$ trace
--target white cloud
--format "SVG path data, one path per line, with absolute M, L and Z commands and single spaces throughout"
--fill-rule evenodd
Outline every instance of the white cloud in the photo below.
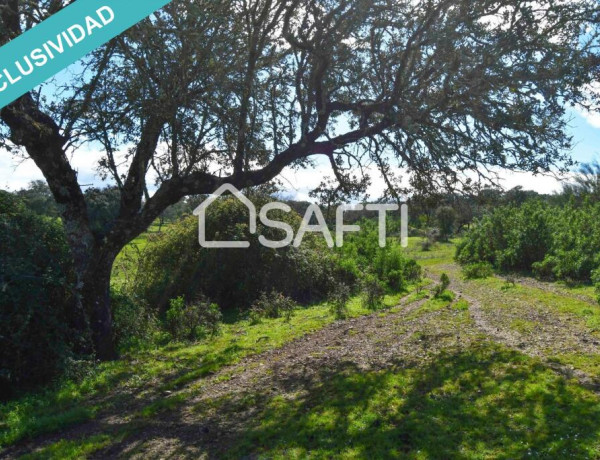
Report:
M 28 160 L 22 161 L 15 159 L 12 155 L 5 151 L 0 151 L 0 188 L 7 190 L 18 190 L 27 186 L 30 181 L 43 179 L 43 175 L 32 160 Z
M 543 175 L 534 175 L 530 173 L 517 173 L 510 171 L 500 171 L 499 174 L 500 180 L 500 184 L 507 190 L 520 186 L 525 190 L 533 190 L 539 193 L 546 194 L 552 194 L 553 192 L 560 191 L 562 187 L 562 183 L 561 180 L 553 176 Z
M 286 195 L 298 200 L 310 201 L 309 192 L 318 186 L 325 176 L 332 177 L 331 166 L 326 162 L 320 161 L 312 168 L 295 171 L 288 168 L 284 170 L 280 178 Z M 10 190 L 18 190 L 25 187 L 33 180 L 43 179 L 43 175 L 32 160 L 20 161 L 7 152 L 0 150 L 0 188 Z M 551 193 L 561 189 L 561 181 L 553 177 L 541 175 L 535 176 L 530 173 L 518 173 L 503 171 L 498 171 L 502 185 L 507 189 L 520 186 L 527 190 L 534 190 L 540 193 Z M 79 183 L 86 186 L 102 186 L 107 184 L 101 181 L 96 172 L 98 161 L 102 155 L 100 151 L 82 149 L 72 156 L 71 163 L 78 174 Z M 385 183 L 377 172 L 375 166 L 367 167 L 365 171 L 371 175 L 372 183 L 368 190 L 370 197 L 375 198 L 380 197 L 385 189 Z M 397 170 L 397 174 L 402 176 L 402 171 Z M 148 181 L 153 184 L 151 176 Z
M 591 112 L 586 110 L 580 109 L 578 109 L 578 111 L 586 120 L 589 124 L 595 128 L 596 128 L 600 129 L 600 112 Z
M 297 200 L 312 201 L 309 197 L 309 192 L 320 184 L 323 178 L 327 176 L 332 177 L 331 167 L 327 164 L 318 164 L 315 168 L 294 171 L 287 169 L 282 173 L 281 177 L 286 196 L 290 196 Z M 531 173 L 522 173 L 503 170 L 497 170 L 498 178 L 501 186 L 507 190 L 520 186 L 525 190 L 533 190 L 539 193 L 546 194 L 551 194 L 561 190 L 562 186 L 562 179 L 549 175 L 535 175 Z M 371 198 L 378 198 L 382 195 L 386 187 L 384 181 L 377 172 L 375 167 L 367 168 L 371 176 L 372 180 L 372 184 L 369 188 L 368 192 Z M 402 171 L 398 170 L 396 175 L 402 175 Z
M 5 150 L 0 150 L 0 188 L 8 190 L 18 190 L 26 187 L 31 181 L 44 179 L 43 175 L 32 159 L 21 159 L 14 156 Z M 84 186 L 101 186 L 102 182 L 99 177 L 96 171 L 99 159 L 101 158 L 101 152 L 94 150 L 80 149 L 71 157 L 70 161 L 78 176 L 79 183 Z

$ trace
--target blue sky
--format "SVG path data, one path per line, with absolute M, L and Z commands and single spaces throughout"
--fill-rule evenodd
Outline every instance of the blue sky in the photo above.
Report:
M 600 158 L 600 113 L 592 120 L 587 119 L 577 112 L 573 112 L 574 117 L 571 131 L 574 136 L 577 143 L 573 152 L 573 158 L 579 162 L 588 162 L 595 158 Z

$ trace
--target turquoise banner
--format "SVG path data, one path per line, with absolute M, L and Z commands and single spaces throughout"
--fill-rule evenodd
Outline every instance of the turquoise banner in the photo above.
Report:
M 87 54 L 142 20 L 172 0 L 77 0 L 72 4 L 0 48 L 0 108 L 4 107 L 21 96 L 82 58 Z

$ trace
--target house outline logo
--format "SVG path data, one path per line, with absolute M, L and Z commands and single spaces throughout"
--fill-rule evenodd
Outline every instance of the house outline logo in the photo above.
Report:
M 206 241 L 206 209 L 220 197 L 225 193 L 228 192 L 242 202 L 249 210 L 249 229 L 251 234 L 257 233 L 257 213 L 256 208 L 252 202 L 239 190 L 233 185 L 226 183 L 221 186 L 200 205 L 194 210 L 193 214 L 199 218 L 199 242 L 202 247 L 212 249 L 218 249 L 222 248 L 227 249 L 246 248 L 250 248 L 250 242 L 246 241 Z
M 257 234 L 257 225 L 259 217 L 262 224 L 266 227 L 282 230 L 286 233 L 285 239 L 278 241 L 269 240 L 264 235 L 260 235 L 258 239 L 260 244 L 268 248 L 275 249 L 286 247 L 293 243 L 294 248 L 300 246 L 306 233 L 321 233 L 330 248 L 344 246 L 344 233 L 361 231 L 361 227 L 357 225 L 344 225 L 344 213 L 365 211 L 377 212 L 379 216 L 379 244 L 382 248 L 387 246 L 387 227 L 386 222 L 387 212 L 401 210 L 401 243 L 403 247 L 408 247 L 408 205 L 379 203 L 371 204 L 339 205 L 336 212 L 335 242 L 333 239 L 323 214 L 319 206 L 315 204 L 310 205 L 306 211 L 296 235 L 294 239 L 294 230 L 290 224 L 283 221 L 272 220 L 266 216 L 269 211 L 279 210 L 287 214 L 293 210 L 289 205 L 279 202 L 271 202 L 262 207 L 260 214 L 257 213 L 256 205 L 232 184 L 226 183 L 221 186 L 199 205 L 192 213 L 199 218 L 198 229 L 200 246 L 209 249 L 247 249 L 252 244 L 248 241 L 206 241 L 206 209 L 224 194 L 228 192 L 246 206 L 249 211 L 249 230 L 251 234 Z M 310 224 L 313 217 L 318 221 L 318 225 Z

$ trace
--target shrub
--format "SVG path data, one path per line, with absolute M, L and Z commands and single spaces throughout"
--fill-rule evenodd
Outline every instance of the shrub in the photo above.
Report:
M 442 206 L 436 210 L 436 214 L 435 216 L 439 227 L 440 237 L 443 241 L 448 241 L 454 230 L 454 226 L 456 219 L 456 212 L 452 207 L 448 206 Z
M 389 271 L 385 276 L 387 283 L 388 287 L 395 291 L 402 291 L 406 286 L 406 282 L 402 270 L 393 269 Z
M 83 357 L 79 358 L 75 357 L 68 357 L 62 362 L 61 371 L 61 377 L 68 381 L 80 383 L 86 379 L 95 375 L 98 370 L 97 363 L 92 356 L 88 357 Z
M 363 284 L 362 293 L 363 305 L 370 310 L 376 310 L 380 308 L 384 305 L 385 287 L 375 276 L 370 275 L 365 278 Z
M 544 280 L 552 281 L 556 278 L 555 274 L 556 266 L 556 259 L 552 256 L 548 256 L 542 261 L 533 263 L 532 268 L 533 272 L 537 278 Z
M 6 398 L 16 389 L 25 390 L 35 385 L 48 382 L 59 374 L 74 353 L 74 347 L 83 345 L 87 338 L 76 333 L 72 322 L 75 318 L 74 299 L 72 288 L 74 279 L 72 263 L 61 220 L 32 214 L 13 194 L 0 191 L 0 322 L 2 329 L 0 333 L 0 394 Z
M 404 254 L 402 248 L 395 246 L 383 248 L 378 251 L 372 263 L 376 275 L 380 280 L 384 281 L 389 288 L 397 292 L 404 290 L 408 282 L 412 282 L 419 281 L 422 275 L 422 268 L 413 260 L 407 259 Z
M 209 335 L 214 336 L 219 332 L 222 319 L 222 315 L 218 306 L 204 299 L 188 304 L 186 303 L 184 298 L 182 296 L 171 299 L 169 308 L 166 313 L 166 325 L 168 330 L 176 340 L 192 340 Z
M 598 296 L 597 300 L 600 304 L 600 267 L 592 272 L 592 282 L 594 283 L 596 292 Z
M 324 250 L 324 243 L 315 235 L 307 234 L 302 246 L 270 250 L 257 242 L 260 235 L 272 240 L 282 239 L 277 229 L 265 227 L 259 222 L 256 234 L 251 234 L 248 227 L 247 208 L 235 198 L 224 198 L 217 201 L 208 208 L 206 216 L 207 236 L 208 240 L 248 240 L 251 244 L 249 249 L 203 249 L 198 244 L 198 217 L 189 217 L 168 226 L 163 233 L 151 238 L 141 257 L 131 288 L 133 295 L 160 310 L 166 310 L 170 298 L 181 296 L 192 298 L 200 291 L 224 308 L 249 308 L 260 295 L 276 286 L 278 291 L 297 302 L 309 302 L 325 299 L 333 284 L 332 279 L 339 279 L 351 285 L 358 273 L 358 268 L 351 262 L 340 263 L 340 258 L 332 251 Z M 287 223 L 294 227 L 300 223 L 298 214 L 274 212 L 272 217 Z
M 420 278 L 422 269 L 415 262 L 407 259 L 398 244 L 383 249 L 378 246 L 378 227 L 376 222 L 361 221 L 361 232 L 348 235 L 343 248 L 329 250 L 319 235 L 307 234 L 301 247 L 288 247 L 280 249 L 264 248 L 257 240 L 260 235 L 272 240 L 282 239 L 277 230 L 258 224 L 257 234 L 250 234 L 247 224 L 247 208 L 234 198 L 219 199 L 209 207 L 206 214 L 207 238 L 217 240 L 248 240 L 251 244 L 249 249 L 202 249 L 197 242 L 198 222 L 197 217 L 189 217 L 168 226 L 162 235 L 152 236 L 142 253 L 137 267 L 130 263 L 124 270 L 134 270 L 134 282 L 128 284 L 127 289 L 134 299 L 139 299 L 163 312 L 168 308 L 169 299 L 184 296 L 187 300 L 201 291 L 224 308 L 249 309 L 263 292 L 270 292 L 274 286 L 280 294 L 298 303 L 316 302 L 327 299 L 337 283 L 343 283 L 355 292 L 363 273 L 373 273 L 391 289 L 400 291 L 409 283 Z M 300 222 L 300 217 L 295 213 L 273 215 L 295 228 Z M 254 197 L 259 207 L 264 199 Z
M 411 282 L 421 283 L 423 274 L 423 269 L 415 260 L 411 259 L 407 259 L 403 268 L 405 279 Z
M 489 277 L 493 275 L 493 269 L 492 265 L 488 262 L 480 262 L 467 265 L 462 268 L 462 272 L 466 279 L 484 279 Z
M 437 285 L 434 289 L 434 297 L 436 298 L 440 298 L 445 292 L 448 288 L 450 284 L 450 280 L 447 274 L 446 273 L 442 273 L 440 280 L 440 284 Z
M 511 288 L 512 287 L 516 287 L 516 284 L 517 280 L 515 276 L 511 274 L 508 275 L 504 277 L 504 282 L 505 282 L 501 289 L 503 290 L 507 290 Z
M 255 324 L 264 318 L 270 318 L 274 319 L 284 317 L 286 321 L 290 321 L 297 306 L 297 304 L 290 298 L 274 290 L 269 293 L 262 292 L 260 296 L 253 304 L 250 310 L 250 318 Z
M 421 251 L 423 252 L 427 252 L 431 251 L 432 247 L 434 243 L 429 239 L 428 238 L 424 238 L 421 242 Z
M 387 247 L 381 249 L 378 244 L 378 227 L 376 222 L 369 220 L 362 220 L 360 223 L 361 231 L 347 235 L 343 247 L 336 250 L 340 258 L 339 264 L 345 268 L 347 272 L 353 272 L 354 278 L 349 281 L 337 275 L 335 281 L 341 281 L 351 287 L 355 286 L 356 279 L 360 279 L 364 273 L 372 273 L 389 288 L 398 291 L 405 289 L 407 283 L 419 279 L 421 275 L 421 269 L 415 261 L 406 258 L 403 248 L 395 242 L 390 241 Z
M 440 230 L 437 228 L 430 228 L 426 231 L 424 240 L 421 243 L 421 250 L 424 252 L 429 252 L 437 241 L 440 239 Z
M 151 343 L 154 335 L 158 330 L 158 322 L 154 311 L 149 308 L 143 301 L 137 301 L 133 299 L 125 292 L 113 288 L 111 291 L 111 304 L 113 315 L 113 326 L 115 337 L 115 341 L 119 349 L 123 351 L 134 348 L 141 348 Z
M 342 283 L 338 283 L 333 290 L 330 295 L 329 299 L 330 309 L 337 319 L 345 319 L 348 315 L 348 304 L 350 300 L 351 296 L 351 289 L 346 284 Z
M 350 286 L 355 285 L 357 281 L 361 276 L 361 270 L 359 267 L 357 259 L 352 257 L 339 257 L 336 259 L 336 263 L 333 276 L 333 279 L 344 283 Z
M 498 269 L 506 271 L 512 271 L 531 270 L 532 264 L 542 261 L 548 252 L 552 244 L 552 229 L 550 224 L 548 206 L 538 201 L 530 201 L 519 207 L 512 206 L 500 207 L 474 225 L 457 248 L 456 258 L 458 262 L 464 265 L 482 262 L 488 262 Z
M 563 280 L 569 282 L 590 282 L 593 270 L 600 266 L 600 254 L 597 249 L 600 245 L 600 203 L 593 204 L 585 202 L 578 206 L 571 203 L 561 207 L 554 207 L 539 201 L 528 201 L 521 205 L 498 208 L 475 225 L 457 248 L 456 259 L 463 265 L 481 262 L 488 262 L 498 269 L 506 271 L 532 271 L 539 278 L 553 280 Z

